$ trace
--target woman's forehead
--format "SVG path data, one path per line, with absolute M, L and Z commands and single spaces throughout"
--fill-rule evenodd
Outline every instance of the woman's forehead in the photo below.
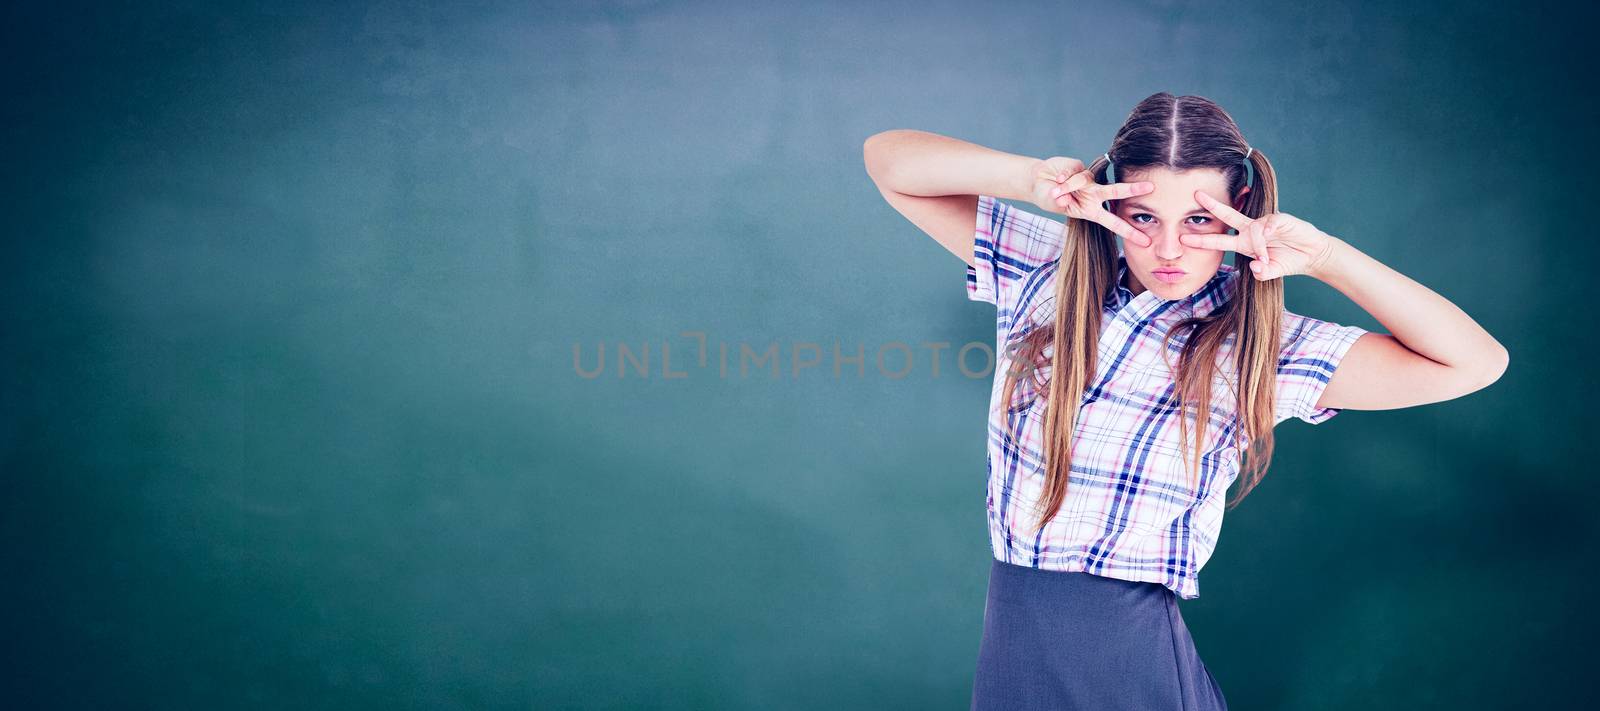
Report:
M 1154 191 L 1131 200 L 1156 208 L 1165 207 L 1177 210 L 1185 210 L 1198 206 L 1193 193 L 1200 190 L 1220 199 L 1228 199 L 1227 180 L 1222 171 L 1216 168 L 1196 168 L 1178 172 L 1164 167 L 1151 167 L 1118 175 L 1118 182 L 1151 182 L 1154 186 Z

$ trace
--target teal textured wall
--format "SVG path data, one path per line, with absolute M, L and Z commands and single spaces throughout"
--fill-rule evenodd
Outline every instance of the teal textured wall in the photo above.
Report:
M 1160 90 L 1221 102 L 1281 172 L 1283 207 L 1452 299 L 1510 348 L 1512 367 L 1492 388 L 1447 403 L 1280 426 L 1274 471 L 1228 522 L 1185 615 L 1207 662 L 1237 709 L 1535 708 L 1565 706 L 1591 687 L 1597 485 L 1588 458 L 1592 331 L 1595 111 L 1587 13 L 1541 3 L 855 3 L 801 4 L 596 2 L 564 7 L 514 3 L 27 6 L 8 8 L 0 400 L 8 699 L 46 708 L 966 708 L 980 633 L 989 553 L 983 504 L 985 379 L 962 374 L 956 349 L 992 338 L 993 306 L 965 300 L 963 265 L 887 206 L 864 173 L 861 141 L 885 128 L 922 128 L 1030 156 L 1099 154 L 1135 102 Z M 1327 285 L 1293 276 L 1288 306 L 1301 314 L 1383 330 Z M 616 359 L 618 343 L 649 357 L 647 375 Z M 740 374 L 740 347 L 779 355 Z M 833 372 L 833 345 L 865 362 Z M 582 376 L 603 348 L 606 372 Z

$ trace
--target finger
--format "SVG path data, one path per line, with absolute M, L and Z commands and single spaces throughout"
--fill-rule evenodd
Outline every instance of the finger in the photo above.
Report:
M 1090 213 L 1092 219 L 1124 239 L 1142 247 L 1149 247 L 1151 243 L 1148 237 L 1121 218 L 1104 210 L 1095 210 Z
M 1153 182 L 1144 181 L 1129 183 L 1115 183 L 1108 185 L 1098 185 L 1090 189 L 1095 197 L 1099 200 L 1112 200 L 1123 199 L 1137 195 L 1147 194 L 1153 192 L 1155 187 Z
M 1235 210 L 1230 206 L 1212 197 L 1203 191 L 1196 190 L 1195 195 L 1197 200 L 1203 208 L 1228 225 L 1242 231 L 1250 223 L 1252 219 Z
M 1086 196 L 1086 200 L 1091 200 L 1099 205 L 1101 209 L 1109 213 L 1112 209 L 1110 205 L 1111 201 L 1148 193 L 1154 191 L 1154 183 L 1147 181 L 1142 181 L 1131 183 L 1098 184 L 1093 181 L 1093 174 L 1088 171 L 1084 171 L 1089 177 L 1089 184 L 1080 191 Z
M 1205 233 L 1203 234 L 1185 234 L 1180 237 L 1180 241 L 1185 245 L 1202 249 L 1223 250 L 1241 252 L 1241 236 L 1213 233 Z
M 1258 220 L 1250 224 L 1247 232 L 1250 237 L 1253 253 L 1252 258 L 1261 262 L 1264 267 L 1270 266 L 1270 261 L 1264 225 Z
M 1063 204 L 1063 199 L 1071 193 L 1077 191 L 1086 184 L 1091 184 L 1093 180 L 1093 174 L 1085 170 L 1077 173 L 1073 175 L 1060 185 L 1052 190 L 1053 197 L 1057 198 L 1057 204 Z
M 1269 266 L 1258 260 L 1250 262 L 1250 267 L 1253 274 L 1258 281 L 1265 281 L 1271 279 L 1280 278 L 1285 275 L 1281 263 L 1274 263 Z
M 1062 185 L 1064 192 L 1073 192 L 1081 189 L 1086 185 L 1093 183 L 1093 174 L 1089 171 L 1085 170 L 1081 170 L 1074 174 Z
M 1036 174 L 1036 178 L 1040 180 L 1046 180 L 1059 183 L 1067 176 L 1063 173 L 1047 166 Z

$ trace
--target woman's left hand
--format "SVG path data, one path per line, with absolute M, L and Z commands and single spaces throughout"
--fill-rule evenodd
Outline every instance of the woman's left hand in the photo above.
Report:
M 1181 236 L 1181 242 L 1187 246 L 1206 249 L 1231 250 L 1252 257 L 1250 267 L 1258 281 L 1298 274 L 1315 275 L 1333 251 L 1334 239 L 1308 222 L 1283 212 L 1271 213 L 1260 218 L 1250 218 L 1204 192 L 1196 190 L 1195 196 L 1200 205 L 1224 223 L 1238 230 L 1238 235 L 1214 234 L 1189 234 Z

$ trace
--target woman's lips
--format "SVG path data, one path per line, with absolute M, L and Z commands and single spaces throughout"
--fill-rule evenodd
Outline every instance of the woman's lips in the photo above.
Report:
M 1177 283 L 1181 281 L 1186 273 L 1182 271 L 1153 271 L 1155 277 L 1165 283 Z

